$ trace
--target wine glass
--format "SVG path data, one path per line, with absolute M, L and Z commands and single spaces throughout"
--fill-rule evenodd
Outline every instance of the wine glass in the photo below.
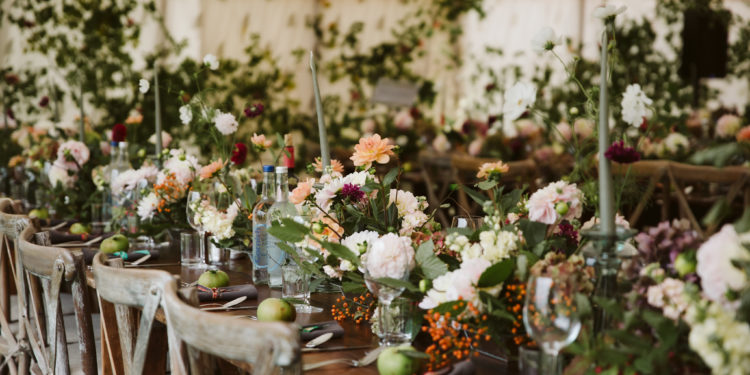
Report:
M 391 326 L 391 302 L 401 295 L 405 288 L 391 285 L 387 285 L 381 282 L 377 278 L 372 275 L 365 264 L 365 283 L 372 294 L 378 297 L 379 311 L 378 315 L 380 327 L 383 334 L 380 341 L 381 346 L 385 347 L 398 345 L 403 343 L 402 338 L 398 337 L 393 337 Z M 408 269 L 404 266 L 402 275 L 387 275 L 390 276 L 398 276 L 391 278 L 405 281 L 408 280 L 409 273 Z
M 200 262 L 194 267 L 201 268 L 205 268 L 207 265 L 205 260 L 206 256 L 205 231 L 201 219 L 203 209 L 203 205 L 207 198 L 205 195 L 198 191 L 190 190 L 187 195 L 186 213 L 188 224 L 199 233 L 199 254 Z
M 526 298 L 523 311 L 523 319 L 526 330 L 531 337 L 538 343 L 542 350 L 541 369 L 541 375 L 555 375 L 559 373 L 560 367 L 558 360 L 560 351 L 575 340 L 581 328 L 581 324 L 577 309 L 575 298 L 575 290 L 572 285 L 546 277 L 531 276 L 528 283 Z

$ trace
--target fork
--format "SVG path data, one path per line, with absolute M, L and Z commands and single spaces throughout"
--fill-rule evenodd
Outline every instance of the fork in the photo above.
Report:
M 303 371 L 306 371 L 326 366 L 333 364 L 345 364 L 356 368 L 368 366 L 376 361 L 380 352 L 385 348 L 379 347 L 367 353 L 366 353 L 364 357 L 358 360 L 342 358 L 322 361 L 305 365 L 303 367 Z

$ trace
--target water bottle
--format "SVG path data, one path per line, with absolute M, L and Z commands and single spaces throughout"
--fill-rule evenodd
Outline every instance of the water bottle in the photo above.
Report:
M 293 218 L 298 216 L 296 208 L 288 199 L 289 192 L 288 179 L 288 168 L 284 166 L 278 166 L 276 169 L 276 199 L 269 211 L 270 220 L 269 224 L 285 218 Z M 270 287 L 279 288 L 282 286 L 282 273 L 281 266 L 286 262 L 286 253 L 277 244 L 281 241 L 270 234 L 268 237 L 268 263 L 269 283 Z
M 275 186 L 274 166 L 266 164 L 263 168 L 263 180 L 261 197 L 253 210 L 253 250 L 252 254 L 253 272 L 253 281 L 255 285 L 269 284 L 268 263 L 268 239 L 267 228 L 270 224 L 268 212 L 274 202 Z

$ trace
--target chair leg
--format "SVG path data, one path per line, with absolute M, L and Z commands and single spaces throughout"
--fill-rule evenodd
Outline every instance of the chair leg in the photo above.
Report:
M 81 357 L 83 374 L 98 374 L 96 359 L 95 339 L 93 334 L 92 313 L 89 303 L 90 299 L 87 286 L 85 271 L 86 267 L 82 256 L 76 256 L 76 275 L 71 286 L 72 295 L 79 338 L 79 346 Z

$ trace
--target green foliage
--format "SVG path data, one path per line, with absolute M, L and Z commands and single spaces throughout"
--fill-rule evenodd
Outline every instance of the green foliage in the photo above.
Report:
M 509 258 L 491 266 L 484 271 L 477 282 L 477 286 L 481 288 L 493 287 L 506 281 L 508 277 L 512 275 L 515 268 L 515 262 L 513 258 Z
M 423 274 L 430 279 L 434 279 L 448 272 L 448 268 L 446 264 L 437 257 L 434 252 L 434 243 L 431 241 L 426 241 L 419 246 L 415 255 L 416 264 L 421 268 Z

